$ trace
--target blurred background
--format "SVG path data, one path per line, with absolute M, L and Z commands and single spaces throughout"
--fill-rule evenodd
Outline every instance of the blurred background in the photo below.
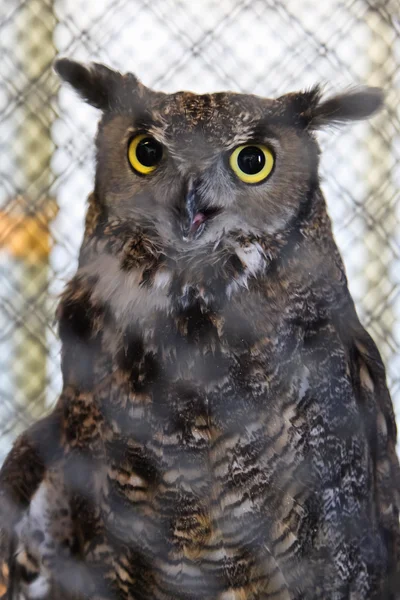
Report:
M 0 463 L 16 435 L 53 406 L 60 390 L 60 348 L 53 316 L 58 296 L 75 269 L 82 236 L 86 198 L 92 187 L 94 168 L 93 140 L 98 116 L 97 111 L 81 102 L 67 86 L 61 87 L 51 67 L 56 56 L 63 55 L 84 61 L 98 60 L 122 71 L 133 71 L 147 85 L 167 92 L 185 88 L 200 92 L 227 89 L 272 96 L 323 82 L 328 91 L 337 91 L 358 83 L 381 86 L 386 90 L 386 109 L 372 121 L 321 134 L 323 187 L 334 226 L 335 235 L 346 264 L 350 287 L 363 323 L 376 340 L 385 361 L 396 412 L 400 417 L 400 187 L 400 0 L 202 0 L 1 0 L 0 9 Z

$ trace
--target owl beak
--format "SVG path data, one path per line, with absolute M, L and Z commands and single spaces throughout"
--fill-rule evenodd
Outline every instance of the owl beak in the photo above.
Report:
M 199 238 L 205 228 L 205 224 L 217 211 L 213 209 L 202 208 L 202 202 L 198 190 L 198 186 L 197 182 L 190 181 L 185 198 L 185 214 L 183 219 L 182 228 L 183 239 L 186 241 L 190 241 Z
M 183 239 L 188 241 L 195 239 L 201 235 L 206 220 L 206 216 L 202 211 L 198 210 L 199 202 L 197 186 L 195 182 L 190 181 L 185 199 L 185 213 L 182 226 Z

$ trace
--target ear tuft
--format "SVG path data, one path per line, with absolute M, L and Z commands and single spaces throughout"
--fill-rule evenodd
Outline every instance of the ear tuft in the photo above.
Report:
M 315 129 L 326 126 L 337 125 L 350 121 L 355 121 L 367 119 L 383 107 L 384 99 L 384 93 L 380 88 L 374 87 L 360 87 L 341 94 L 320 102 L 311 109 L 309 126 Z
M 352 89 L 323 101 L 323 89 L 319 84 L 308 90 L 303 92 L 286 94 L 277 100 L 282 107 L 279 112 L 283 118 L 296 126 L 307 129 L 317 129 L 328 126 L 336 126 L 348 122 L 366 119 L 382 108 L 384 100 L 384 93 L 380 88 L 372 87 L 361 87 Z
M 97 63 L 92 63 L 89 65 L 84 65 L 78 62 L 65 58 L 61 58 L 56 61 L 54 65 L 55 70 L 62 79 L 70 84 L 79 94 L 84 100 L 93 106 L 104 111 L 112 109 L 118 89 L 124 77 L 119 73 L 110 69 L 104 65 Z

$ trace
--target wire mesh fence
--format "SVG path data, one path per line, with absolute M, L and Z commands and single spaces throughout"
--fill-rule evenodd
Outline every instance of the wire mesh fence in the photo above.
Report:
M 400 15 L 398 0 L 326 0 L 321 4 L 308 0 L 118 0 L 3 0 L 0 9 L 0 338 L 0 461 L 17 434 L 54 404 L 60 389 L 59 346 L 53 317 L 58 295 L 76 267 L 78 250 L 82 237 L 86 198 L 92 187 L 94 167 L 93 137 L 98 114 L 79 100 L 70 89 L 60 87 L 51 65 L 58 54 L 85 61 L 96 60 L 123 71 L 133 71 L 146 85 L 166 91 L 185 89 L 201 92 L 229 89 L 271 96 L 323 82 L 331 91 L 359 83 L 382 86 L 386 91 L 386 110 L 370 122 L 339 131 L 321 134 L 323 184 L 338 243 L 346 265 L 350 287 L 362 320 L 378 344 L 387 366 L 391 394 L 400 415 L 400 207 L 399 203 L 400 163 Z

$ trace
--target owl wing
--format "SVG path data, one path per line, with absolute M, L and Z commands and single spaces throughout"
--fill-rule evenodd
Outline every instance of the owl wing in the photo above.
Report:
M 346 344 L 351 353 L 350 360 L 354 390 L 363 419 L 372 459 L 375 502 L 377 508 L 379 524 L 383 532 L 389 555 L 389 566 L 388 597 L 396 597 L 400 589 L 400 532 L 399 523 L 400 501 L 400 468 L 396 450 L 397 432 L 392 402 L 387 386 L 385 369 L 378 350 L 373 340 L 360 323 L 352 305 L 350 320 L 345 320 L 351 326 L 347 331 L 342 333 L 350 344 Z
M 10 600 L 15 597 L 16 592 L 19 587 L 19 571 L 16 567 L 16 556 L 18 545 L 18 536 L 16 532 L 16 528 L 29 504 L 31 499 L 44 477 L 47 468 L 56 458 L 60 453 L 59 432 L 60 431 L 58 413 L 57 408 L 52 414 L 36 423 L 21 436 L 17 440 L 5 461 L 0 471 L 0 600 Z

